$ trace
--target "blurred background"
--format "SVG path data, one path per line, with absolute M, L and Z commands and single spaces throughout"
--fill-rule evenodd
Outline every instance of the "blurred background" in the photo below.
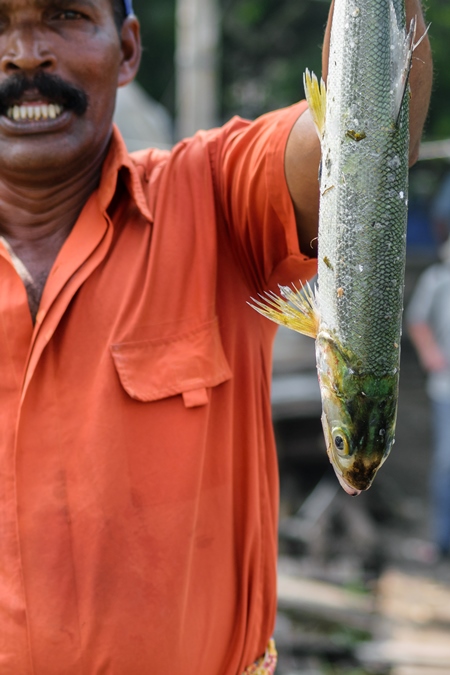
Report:
M 281 495 L 279 577 L 279 613 L 276 634 L 280 655 L 278 675 L 450 675 L 450 561 L 436 552 L 430 522 L 431 423 L 429 402 L 425 390 L 425 375 L 406 330 L 403 339 L 399 413 L 395 448 L 370 490 L 355 500 L 344 494 L 330 470 L 323 442 L 320 421 L 320 401 L 315 368 L 313 340 L 280 328 L 275 344 L 273 382 L 273 416 L 279 454 Z M 119 92 L 116 117 L 130 151 L 149 146 L 165 148 L 199 129 L 221 124 L 236 114 L 251 118 L 303 98 L 302 75 L 306 67 L 320 74 L 322 37 L 330 4 L 324 0 L 133 0 L 142 28 L 144 51 L 138 82 Z M 449 224 L 436 216 L 436 202 L 450 169 L 450 69 L 447 63 L 450 36 L 450 4 L 439 0 L 427 0 L 426 13 L 434 56 L 435 76 L 431 105 L 419 160 L 411 171 L 405 297 L 407 305 L 421 273 L 438 259 L 438 253 L 449 232 Z

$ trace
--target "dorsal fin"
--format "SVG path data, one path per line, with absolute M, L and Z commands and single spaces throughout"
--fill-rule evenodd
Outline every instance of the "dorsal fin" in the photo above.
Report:
M 306 70 L 303 77 L 305 94 L 314 123 L 320 140 L 322 139 L 325 130 L 326 114 L 326 86 L 322 78 L 320 81 L 320 85 L 316 75 L 307 69 Z

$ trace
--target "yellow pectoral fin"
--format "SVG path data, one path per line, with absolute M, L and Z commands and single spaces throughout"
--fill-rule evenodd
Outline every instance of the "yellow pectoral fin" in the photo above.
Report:
M 294 287 L 280 286 L 281 298 L 272 292 L 267 292 L 263 295 L 261 295 L 262 301 L 252 298 L 253 303 L 248 303 L 251 307 L 267 318 L 279 324 L 311 337 L 316 338 L 319 327 L 319 315 L 316 298 L 314 293 L 308 284 L 300 289 Z
M 306 99 L 308 103 L 311 114 L 320 139 L 322 138 L 325 129 L 326 113 L 326 86 L 322 78 L 319 83 L 317 76 L 306 69 L 303 79 Z

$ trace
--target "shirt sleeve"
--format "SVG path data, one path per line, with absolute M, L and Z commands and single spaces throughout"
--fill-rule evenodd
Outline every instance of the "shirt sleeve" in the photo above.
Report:
M 293 125 L 306 108 L 306 101 L 293 106 L 264 115 L 252 123 L 235 117 L 223 127 L 220 134 L 216 138 L 211 157 L 216 194 L 240 265 L 251 287 L 257 290 L 277 289 L 277 285 L 304 282 L 316 273 L 316 260 L 301 252 L 299 248 L 294 211 L 286 180 L 284 163 L 286 145 Z

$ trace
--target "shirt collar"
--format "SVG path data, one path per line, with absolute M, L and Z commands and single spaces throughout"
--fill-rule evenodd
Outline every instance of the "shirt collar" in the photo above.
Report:
M 154 220 L 153 215 L 149 207 L 143 188 L 142 180 L 138 169 L 128 153 L 125 143 L 117 127 L 114 125 L 109 151 L 103 165 L 98 192 L 98 197 L 101 210 L 106 212 L 114 197 L 117 188 L 118 174 L 122 172 L 125 184 L 131 197 L 144 218 L 150 222 Z

